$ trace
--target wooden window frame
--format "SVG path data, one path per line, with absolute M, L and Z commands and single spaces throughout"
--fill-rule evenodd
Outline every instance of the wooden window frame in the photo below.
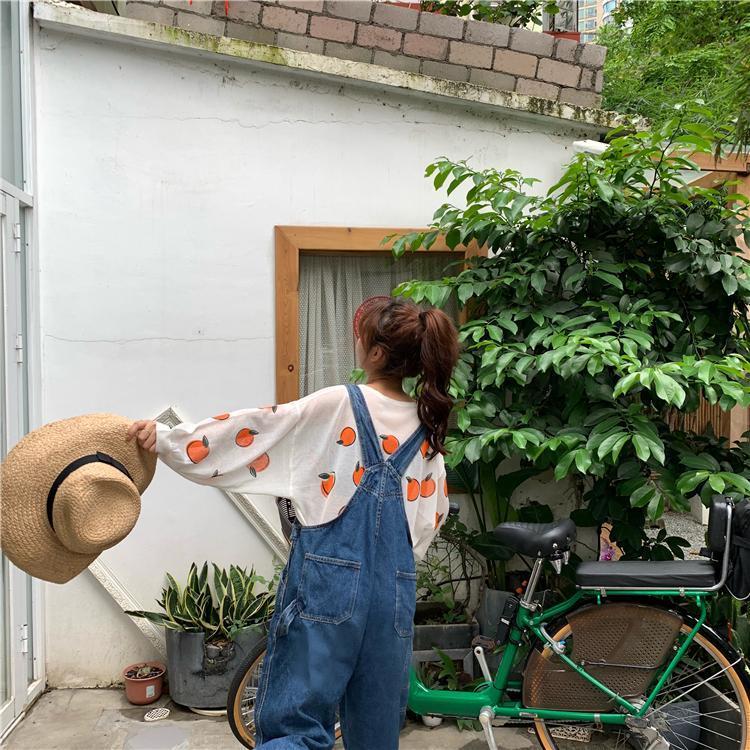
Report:
M 385 236 L 418 231 L 428 231 L 427 227 L 393 227 L 275 226 L 275 301 L 276 403 L 286 403 L 299 398 L 300 343 L 299 338 L 299 259 L 301 253 L 346 253 L 391 254 L 392 242 L 380 244 Z M 468 257 L 479 253 L 474 245 L 452 251 L 439 236 L 430 250 L 428 254 L 449 253 L 457 258 Z

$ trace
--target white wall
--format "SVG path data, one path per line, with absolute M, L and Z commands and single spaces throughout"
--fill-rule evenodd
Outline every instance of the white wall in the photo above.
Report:
M 533 120 L 383 91 L 310 79 L 282 70 L 267 70 L 42 30 L 37 48 L 38 200 L 43 366 L 43 422 L 95 411 L 112 411 L 133 418 L 151 418 L 172 404 L 186 421 L 274 400 L 274 298 L 273 229 L 276 224 L 411 226 L 427 223 L 441 199 L 423 177 L 424 168 L 434 157 L 469 158 L 475 166 L 514 167 L 551 185 L 572 153 L 572 141 L 592 133 L 557 121 Z M 253 565 L 271 575 L 273 562 L 265 545 L 220 491 L 188 483 L 161 465 L 144 498 L 142 516 L 132 535 L 102 557 L 125 586 L 145 607 L 154 608 L 166 570 L 183 579 L 192 560 Z M 50 585 L 47 618 L 49 676 L 52 686 L 108 685 L 126 663 L 154 656 L 151 646 L 88 572 L 64 587 Z M 263 507 L 273 519 L 271 499 L 262 498 Z

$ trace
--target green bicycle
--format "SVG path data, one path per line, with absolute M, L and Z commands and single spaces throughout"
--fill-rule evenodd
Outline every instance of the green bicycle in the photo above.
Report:
M 483 683 L 473 692 L 430 690 L 422 684 L 413 670 L 410 678 L 409 707 L 416 714 L 479 719 L 489 750 L 498 750 L 492 732 L 493 722 L 516 721 L 531 723 L 544 750 L 584 748 L 633 748 L 637 750 L 750 750 L 750 676 L 742 656 L 707 625 L 707 602 L 725 587 L 729 569 L 733 505 L 727 498 L 715 498 L 710 511 L 707 537 L 709 560 L 647 562 L 643 561 L 586 562 L 577 567 L 576 594 L 558 605 L 543 609 L 535 603 L 534 594 L 546 560 L 559 573 L 568 559 L 577 529 L 570 519 L 548 524 L 505 523 L 494 529 L 499 541 L 521 554 L 536 558 L 523 598 L 512 599 L 500 623 L 499 643 L 476 638 L 474 652 L 483 674 Z M 504 646 L 494 679 L 487 668 L 486 652 Z M 521 677 L 511 677 L 521 669 Z

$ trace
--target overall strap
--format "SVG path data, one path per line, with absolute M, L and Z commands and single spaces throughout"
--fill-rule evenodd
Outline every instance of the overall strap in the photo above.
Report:
M 426 436 L 425 426 L 421 424 L 412 434 L 390 457 L 388 461 L 396 470 L 398 473 L 403 475 Z
M 378 437 L 363 395 L 359 387 L 353 384 L 346 385 L 362 448 L 362 457 L 365 468 L 382 462 L 383 458 L 378 441 Z

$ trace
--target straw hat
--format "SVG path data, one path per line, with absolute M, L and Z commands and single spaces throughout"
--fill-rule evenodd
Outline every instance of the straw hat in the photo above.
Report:
M 126 431 L 132 421 L 119 415 L 98 413 L 84 415 L 50 423 L 26 435 L 9 453 L 0 467 L 0 548 L 16 566 L 35 577 L 57 583 L 65 583 L 82 571 L 104 550 L 116 545 L 131 531 L 140 513 L 140 496 L 148 486 L 155 472 L 156 455 L 140 448 L 135 440 L 126 442 Z

